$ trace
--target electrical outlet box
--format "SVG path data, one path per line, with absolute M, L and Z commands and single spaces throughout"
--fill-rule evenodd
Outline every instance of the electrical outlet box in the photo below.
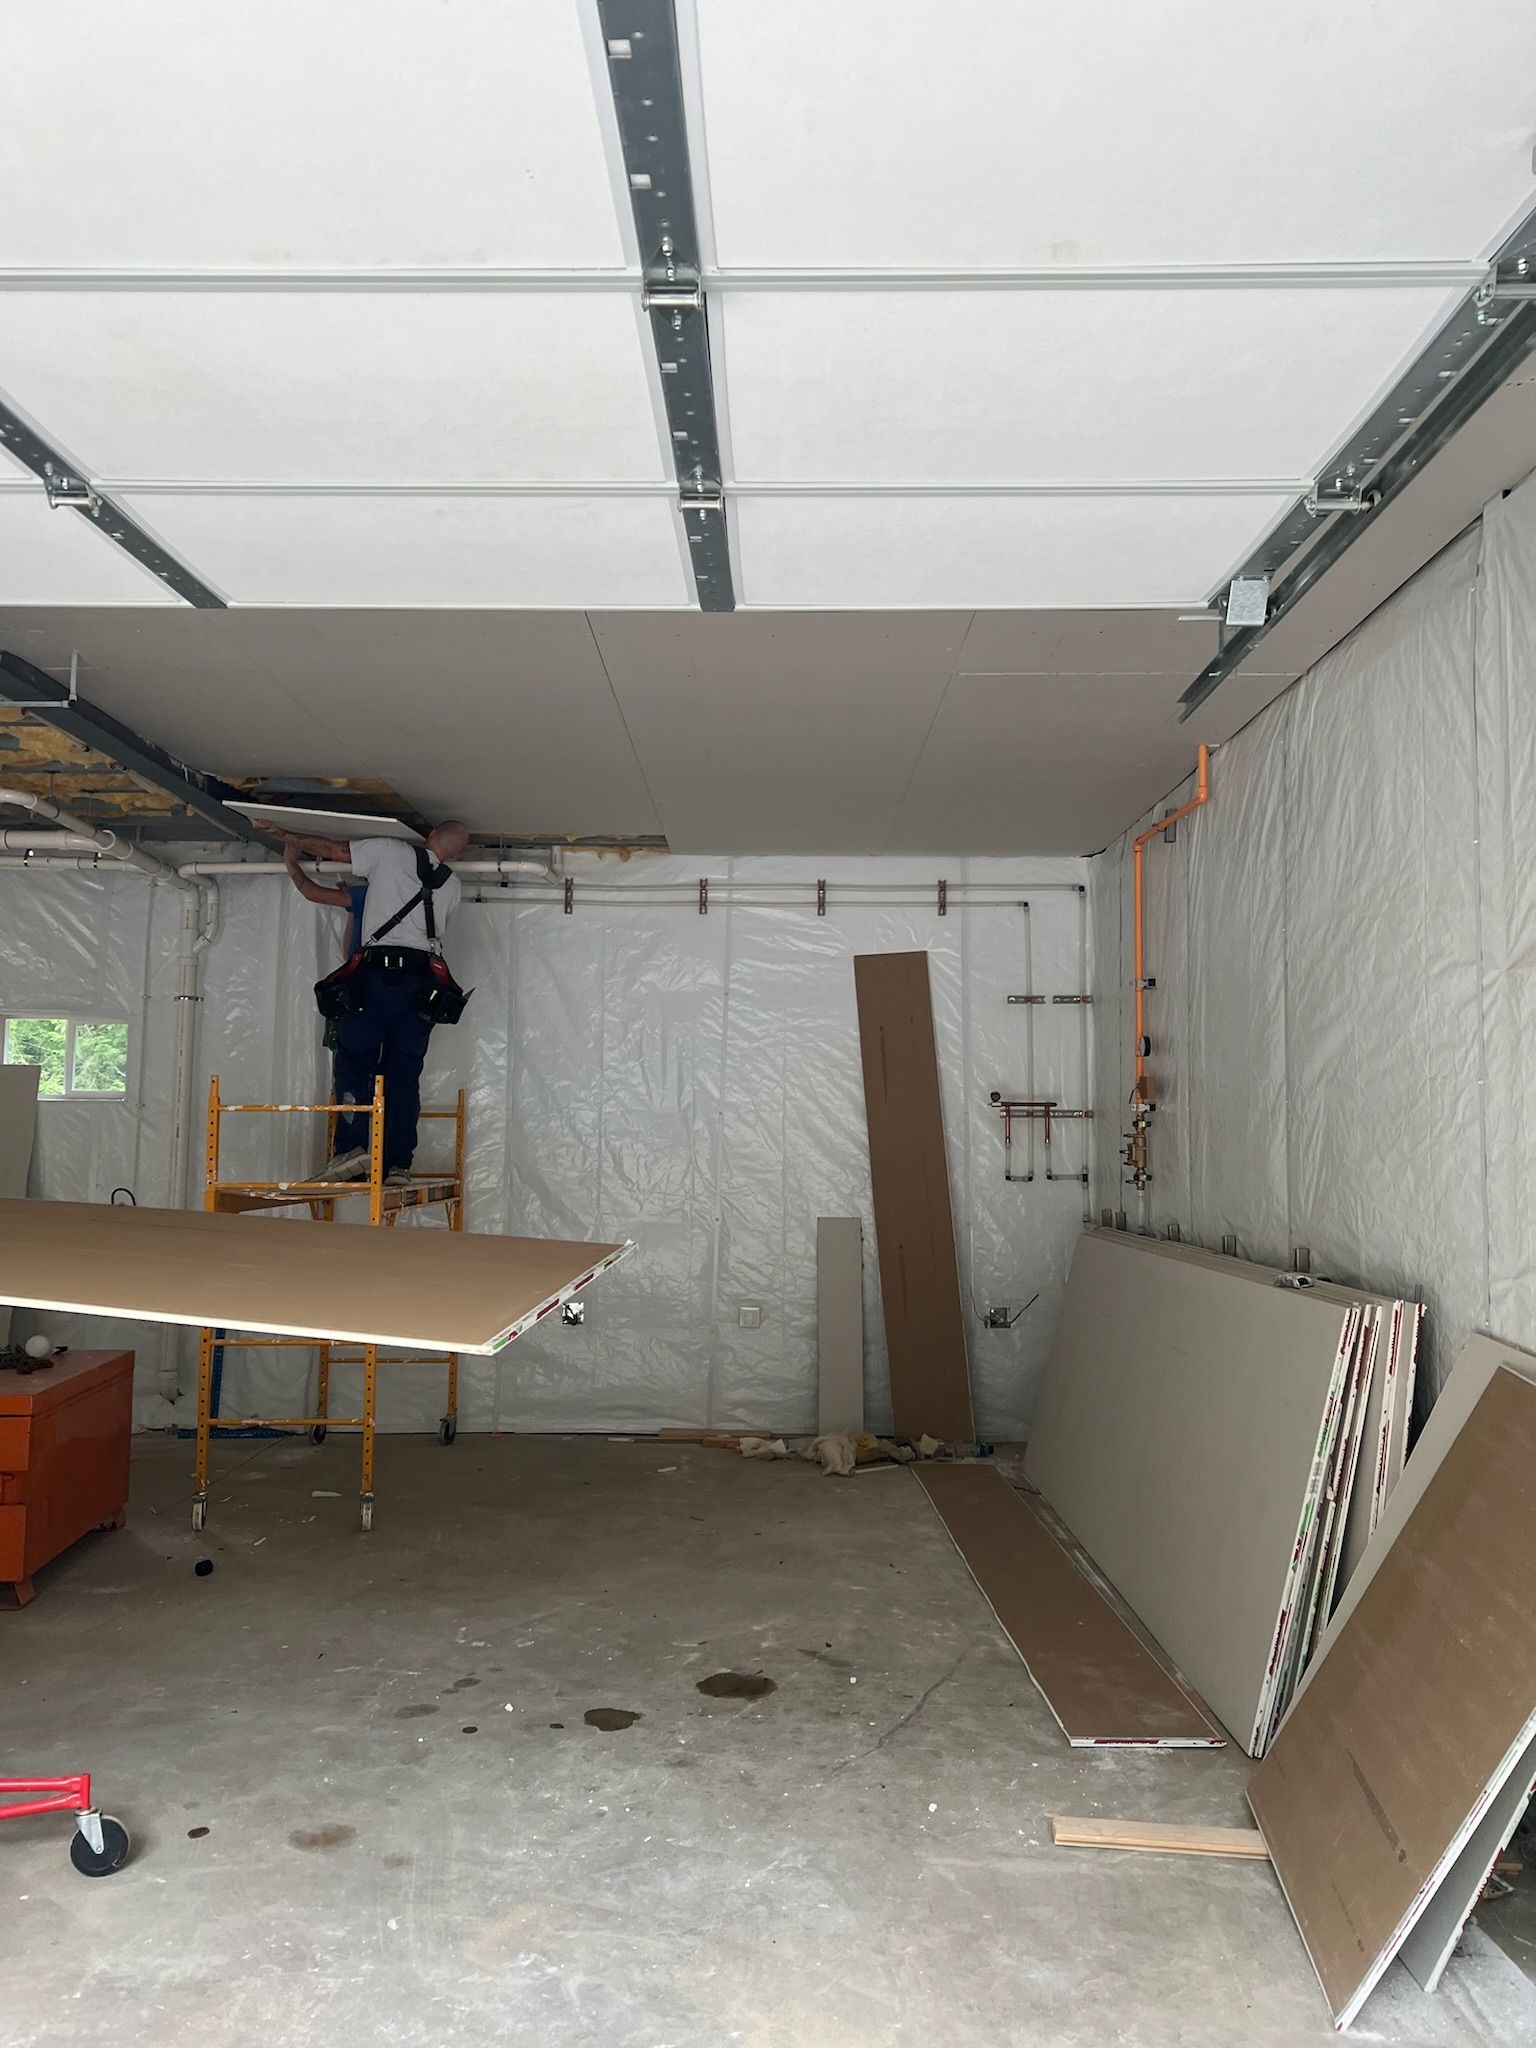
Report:
M 984 1319 L 984 1327 L 991 1329 L 1007 1329 L 1011 1327 L 1012 1319 L 1010 1307 L 1005 1305 L 988 1307 Z
M 762 1308 L 760 1304 L 752 1303 L 741 1303 L 738 1309 L 738 1327 L 753 1329 L 759 1328 L 762 1323 Z

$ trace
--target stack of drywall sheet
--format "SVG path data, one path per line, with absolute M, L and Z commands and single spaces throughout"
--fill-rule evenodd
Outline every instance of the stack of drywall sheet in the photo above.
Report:
M 1090 1230 L 1080 1242 L 1026 1458 L 1026 1475 L 1184 1675 L 1250 1753 L 1260 1755 L 1299 1674 L 1330 1576 L 1337 1577 L 1363 1425 L 1368 1422 L 1382 1327 L 1377 1304 L 1347 1290 L 1278 1286 L 1273 1275 L 1193 1248 Z
M 1316 1655 L 1302 1676 L 1296 1696 L 1300 1700 L 1344 1631 L 1354 1611 L 1492 1379 L 1501 1367 L 1536 1383 L 1536 1357 L 1483 1335 L 1467 1339 L 1383 1514 L 1382 1520 L 1333 1616 L 1321 1634 Z M 1514 1762 L 1464 1846 L 1424 1903 L 1400 1950 L 1401 1960 L 1427 1992 L 1434 1990 L 1499 1853 L 1518 1827 L 1536 1785 L 1536 1740 Z
M 1416 1474 L 1417 1449 L 1407 1464 L 1390 1539 L 1372 1545 L 1356 1575 L 1356 1594 L 1248 1789 L 1251 1804 L 1338 2026 L 1347 2025 L 1399 1950 L 1425 1984 L 1435 1981 L 1504 1832 L 1524 1805 L 1536 1763 L 1536 1625 L 1531 1594 L 1536 1544 L 1536 1387 L 1530 1359 L 1477 1364 L 1456 1394 L 1462 1427 L 1446 1427 L 1432 1470 Z
M 25 1197 L 34 1141 L 40 1070 L 36 1065 L 0 1065 L 0 1198 L 17 1199 Z M 10 1306 L 0 1304 L 0 1345 L 9 1342 L 11 1315 Z

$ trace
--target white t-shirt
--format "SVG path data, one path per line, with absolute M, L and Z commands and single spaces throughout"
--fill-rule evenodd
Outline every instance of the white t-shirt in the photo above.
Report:
M 350 840 L 350 868 L 368 885 L 362 920 L 361 943 L 374 944 L 374 933 L 417 894 L 422 885 L 417 872 L 414 846 L 400 839 L 367 838 Z M 377 943 L 385 945 L 427 950 L 429 944 L 423 904 L 416 906 Z M 437 935 L 440 942 L 462 897 L 459 878 L 452 875 L 432 896 Z

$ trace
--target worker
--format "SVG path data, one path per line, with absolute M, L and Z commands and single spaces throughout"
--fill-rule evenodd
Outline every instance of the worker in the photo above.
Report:
M 385 1099 L 383 1163 L 386 1185 L 409 1184 L 420 1110 L 420 1076 L 433 1026 L 434 952 L 460 900 L 461 888 L 448 863 L 461 857 L 470 841 L 467 827 L 453 819 L 437 826 L 426 838 L 424 860 L 418 862 L 418 848 L 403 839 L 368 837 L 345 841 L 286 832 L 265 821 L 262 826 L 283 844 L 285 865 L 306 899 L 340 906 L 349 900 L 345 887 L 327 888 L 302 871 L 303 854 L 344 865 L 363 880 L 366 890 L 354 954 L 340 973 L 346 978 L 349 1012 L 334 1019 L 335 1089 L 338 1104 L 371 1103 L 376 1077 L 382 1075 Z M 343 1115 L 337 1118 L 334 1153 L 316 1176 L 322 1181 L 367 1179 L 369 1169 L 369 1116 Z

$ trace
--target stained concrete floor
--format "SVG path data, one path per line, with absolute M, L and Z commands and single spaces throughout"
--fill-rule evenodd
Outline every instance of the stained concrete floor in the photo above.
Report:
M 120 1875 L 90 1883 L 70 1869 L 64 1821 L 8 1822 L 0 1831 L 0 2032 L 7 2046 L 396 2044 L 396 2048 L 891 2048 L 1303 2047 L 1336 2037 L 1268 1866 L 1053 1849 L 1049 1811 L 1244 1823 L 1239 1754 L 1083 1752 L 1067 1748 L 910 1476 L 892 1469 L 831 1481 L 814 1471 L 643 1441 L 391 1438 L 381 1445 L 376 1529 L 355 1530 L 355 1448 L 267 1441 L 223 1446 L 206 1537 L 186 1526 L 188 1447 L 160 1438 L 140 1443 L 128 1530 L 90 1539 L 41 1577 L 35 1606 L 0 1618 L 0 1692 L 8 1769 L 93 1770 L 101 1798 L 132 1827 L 137 1854 Z M 1434 1999 L 1396 1969 L 1363 2014 L 1356 2039 L 1439 2048 L 1536 2042 L 1536 1987 L 1476 1930 Z M 724 1670 L 767 1675 L 776 1689 L 758 1699 L 710 1698 L 697 1685 Z M 638 1716 L 620 1730 L 586 1725 L 593 1708 Z

